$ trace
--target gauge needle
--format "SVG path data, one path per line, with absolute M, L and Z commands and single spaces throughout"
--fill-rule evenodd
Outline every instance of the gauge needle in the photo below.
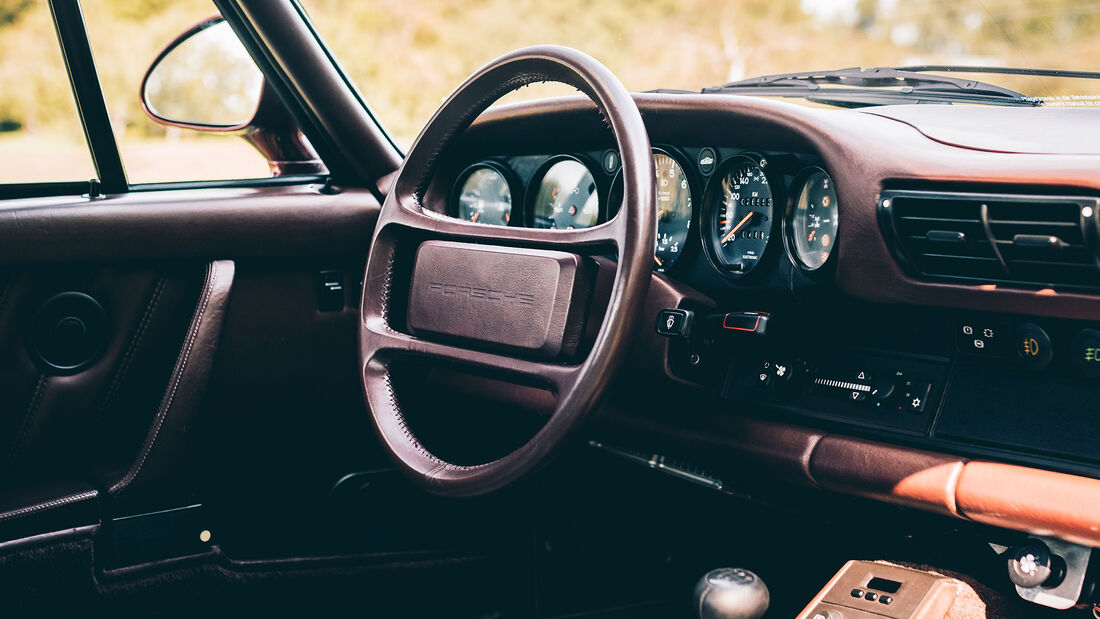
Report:
M 658 266 L 663 266 L 663 263 L 658 256 L 654 256 L 655 262 L 656 262 Z
M 812 241 L 816 234 L 816 230 L 812 230 L 807 240 L 810 241 Z
M 474 214 L 471 219 L 471 222 L 476 223 L 480 215 L 480 213 L 474 213 Z
M 721 239 L 721 244 L 725 244 L 731 240 L 736 234 L 756 213 L 754 212 L 749 212 L 732 230 Z

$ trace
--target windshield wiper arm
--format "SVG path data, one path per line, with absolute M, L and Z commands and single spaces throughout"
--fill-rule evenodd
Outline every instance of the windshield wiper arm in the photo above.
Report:
M 893 103 L 900 99 L 919 102 L 948 103 L 960 102 L 1026 106 L 1041 106 L 1041 101 L 1010 89 L 976 80 L 951 77 L 885 67 L 864 69 L 856 67 L 836 70 L 775 74 L 762 76 L 702 89 L 702 93 L 729 93 L 774 95 L 796 97 L 848 107 L 857 107 Z

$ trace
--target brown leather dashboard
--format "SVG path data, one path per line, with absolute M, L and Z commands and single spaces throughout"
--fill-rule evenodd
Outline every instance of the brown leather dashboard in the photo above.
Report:
M 966 148 L 931 139 L 904 121 L 862 111 L 821 109 L 743 96 L 647 93 L 634 95 L 654 143 L 673 140 L 682 143 L 735 143 L 745 148 L 810 149 L 820 156 L 835 179 L 844 220 L 843 229 L 837 238 L 836 281 L 842 291 L 853 297 L 876 302 L 963 308 L 991 312 L 1009 312 L 1087 320 L 1100 315 L 1100 296 L 917 281 L 904 272 L 894 259 L 881 234 L 876 213 L 877 198 L 886 183 L 937 184 L 957 187 L 996 189 L 1057 187 L 1072 188 L 1084 194 L 1100 194 L 1100 154 L 1048 154 L 996 152 L 995 147 L 1009 140 L 1002 135 L 988 151 L 971 141 Z M 490 108 L 468 131 L 463 144 L 472 149 L 524 149 L 535 135 L 541 148 L 603 147 L 606 134 L 586 100 L 574 97 Z M 1078 115 L 1041 111 L 1047 141 L 1074 152 L 1082 134 L 1100 138 Z M 1003 109 L 979 108 L 954 123 L 974 123 L 981 112 L 1000 120 Z M 956 109 L 949 106 L 912 106 L 938 109 L 943 123 L 950 123 Z M 1001 133 L 1026 130 L 1020 122 L 1005 122 Z M 925 117 L 935 115 L 937 110 L 921 111 Z
M 817 153 L 835 179 L 844 223 L 838 238 L 835 279 L 839 291 L 856 299 L 881 303 L 941 307 L 1085 320 L 1100 316 L 1100 296 L 918 281 L 906 274 L 895 260 L 880 231 L 876 210 L 879 193 L 887 186 L 942 186 L 982 191 L 1042 191 L 1047 187 L 1089 195 L 1100 194 L 1100 155 L 1081 145 L 1098 136 L 1073 112 L 1040 110 L 1042 132 L 1037 132 L 1003 109 L 967 108 L 963 117 L 947 106 L 910 106 L 895 118 L 873 112 L 824 110 L 756 98 L 663 93 L 635 95 L 653 142 L 674 141 L 685 144 L 735 143 L 743 148 L 802 149 Z M 789 424 L 711 412 L 705 415 L 709 430 L 689 430 L 664 422 L 653 423 L 624 412 L 611 413 L 616 424 L 698 445 L 707 444 L 775 478 L 842 493 L 857 495 L 995 526 L 1053 536 L 1088 545 L 1100 545 L 1100 480 L 904 447 Z M 541 149 L 603 148 L 605 134 L 588 104 L 578 97 L 490 108 L 468 132 L 465 143 L 471 152 L 524 152 L 535 134 Z M 667 364 L 652 357 L 667 350 L 665 342 L 646 330 L 637 348 L 667 372 Z M 647 313 L 676 305 L 679 296 L 649 302 Z M 985 144 L 971 126 L 1000 127 Z M 651 287 L 651 296 L 669 292 L 664 284 Z M 919 130 L 917 120 L 935 127 Z

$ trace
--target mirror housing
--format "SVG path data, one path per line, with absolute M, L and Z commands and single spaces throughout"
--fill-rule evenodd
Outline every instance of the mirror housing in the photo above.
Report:
M 262 154 L 268 162 L 272 177 L 290 174 L 328 174 L 327 169 L 299 129 L 295 120 L 264 77 L 227 22 L 218 14 L 199 22 L 178 36 L 156 57 L 142 80 L 140 96 L 143 111 L 155 122 L 168 126 L 206 132 L 239 134 Z

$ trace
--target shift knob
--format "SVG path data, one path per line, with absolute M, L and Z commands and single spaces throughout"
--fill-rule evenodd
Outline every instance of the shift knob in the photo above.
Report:
M 770 600 L 770 594 L 763 581 L 751 571 L 737 568 L 719 568 L 709 572 L 700 579 L 694 590 L 695 603 L 700 619 L 758 619 L 767 611 Z

